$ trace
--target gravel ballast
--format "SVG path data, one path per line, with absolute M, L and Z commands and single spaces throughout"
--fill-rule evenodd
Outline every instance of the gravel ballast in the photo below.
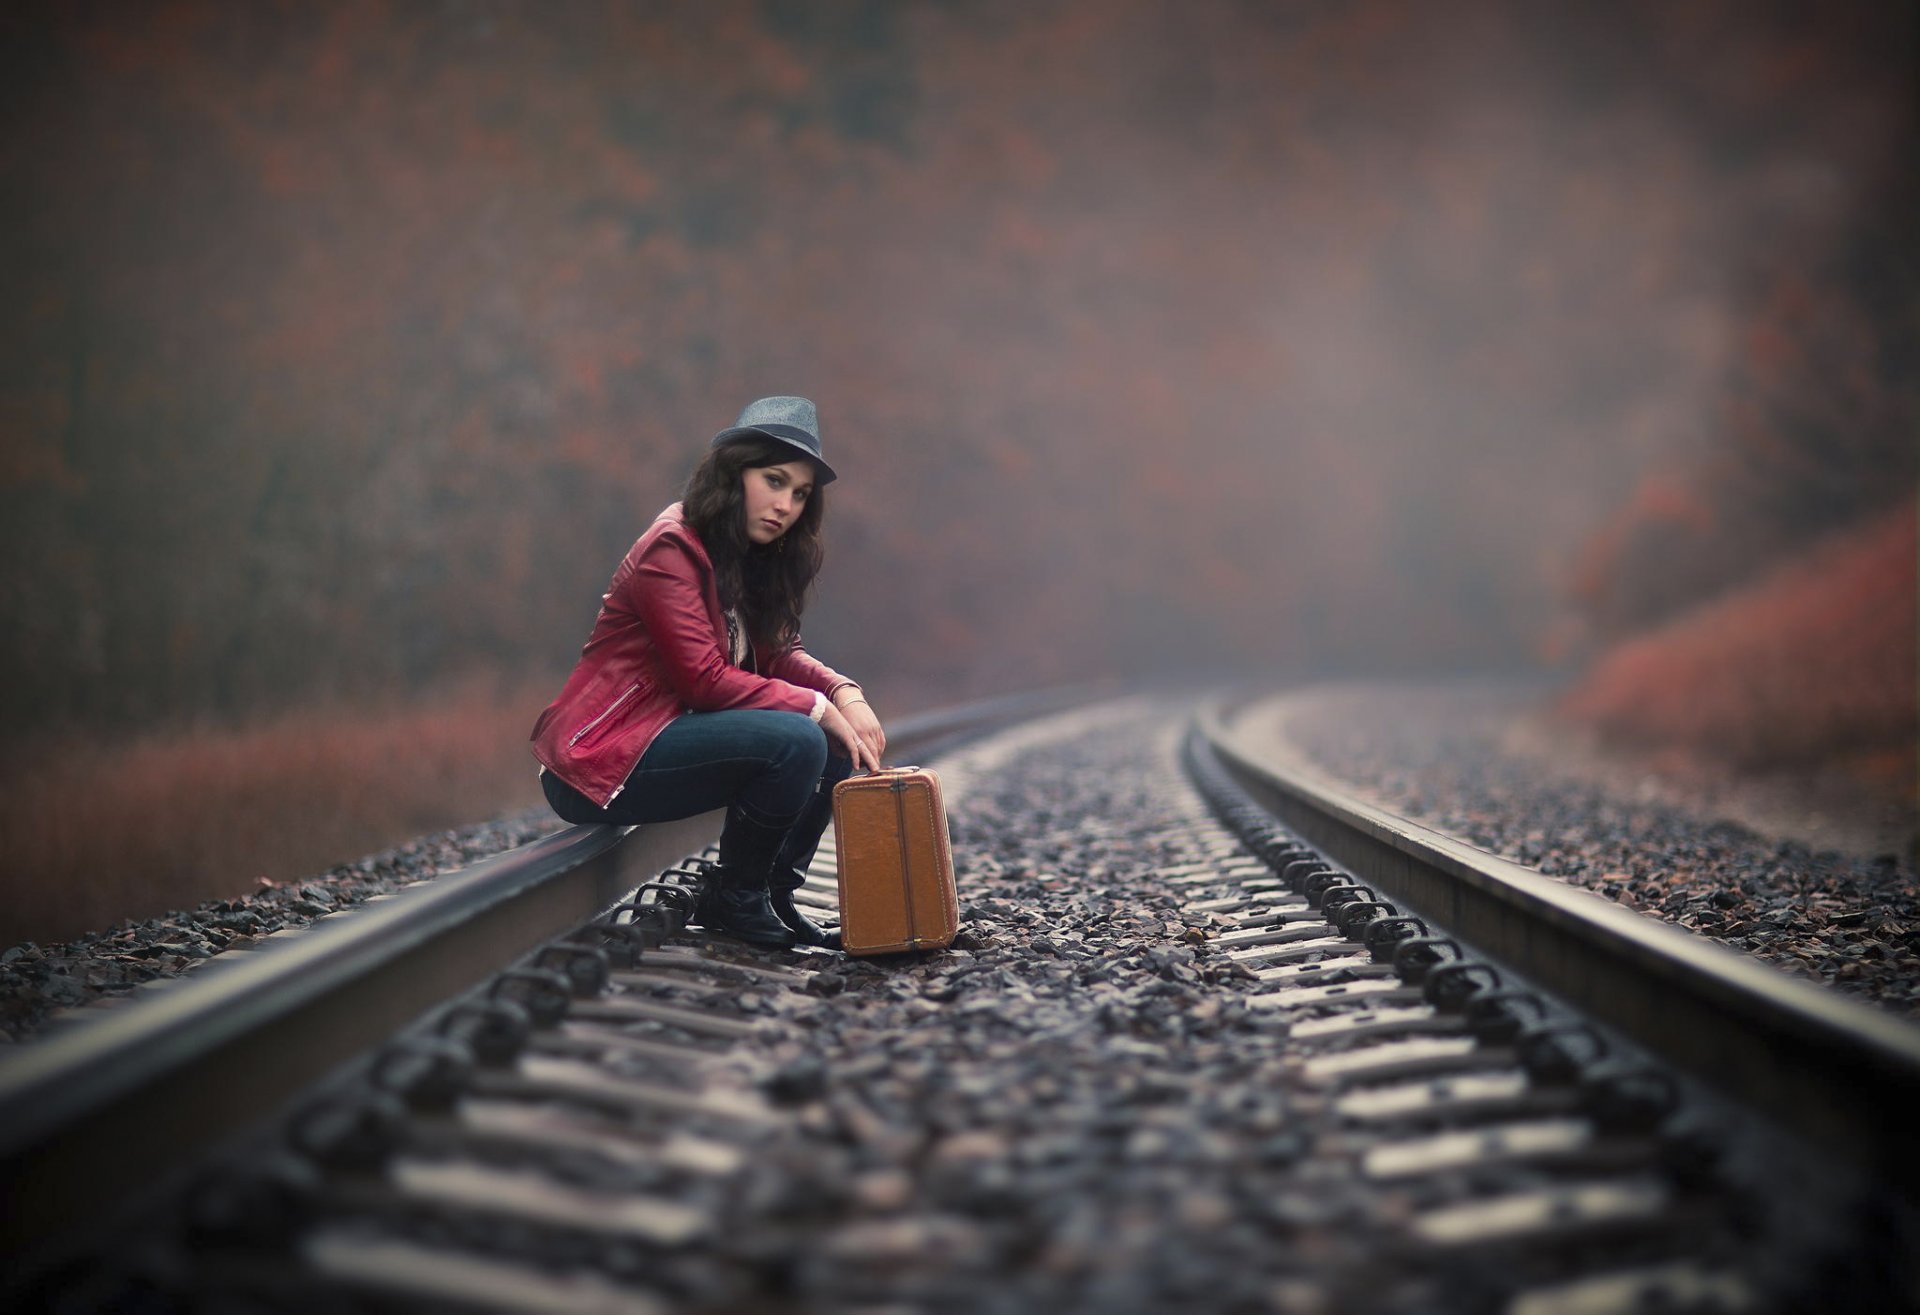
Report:
M 1289 695 L 1272 715 L 1288 741 L 1319 768 L 1378 806 L 1477 846 L 1906 1016 L 1920 1017 L 1920 884 L 1912 864 L 1893 852 L 1846 852 L 1785 835 L 1767 835 L 1725 815 L 1760 811 L 1742 806 L 1738 781 L 1707 797 L 1613 762 L 1600 763 L 1541 718 L 1539 690 L 1477 683 L 1433 686 L 1343 686 Z
M 726 1232 L 742 1247 L 735 1273 L 759 1269 L 767 1286 L 753 1295 L 807 1310 L 1322 1310 L 1341 1285 L 1365 1282 L 1364 1248 L 1375 1210 L 1344 1159 L 1314 1160 L 1316 1121 L 1276 1077 L 1288 1048 L 1285 1026 L 1246 1007 L 1248 974 L 1207 943 L 1219 930 L 1211 915 L 1182 912 L 1190 897 L 1157 873 L 1200 856 L 1194 832 L 1214 825 L 1197 795 L 1173 770 L 1180 718 L 1164 707 L 1108 708 L 1077 725 L 1072 715 L 1035 726 L 1029 746 L 1017 734 L 939 765 L 949 791 L 963 930 L 953 949 L 924 959 L 834 960 L 811 983 L 819 1006 L 787 1015 L 791 1030 L 772 1051 L 767 1091 L 796 1111 L 801 1131 L 744 1193 L 747 1209 Z
M 547 834 L 561 825 L 544 805 L 465 827 L 420 837 L 408 843 L 329 870 L 306 881 L 271 884 L 263 881 L 256 891 L 231 899 L 206 901 L 190 910 L 119 924 L 104 931 L 56 944 L 23 943 L 0 951 L 0 1042 L 15 1043 L 30 1039 L 60 1012 L 126 997 L 144 984 L 181 976 L 223 952 L 253 948 L 273 933 L 302 928 L 323 916 L 464 867 Z

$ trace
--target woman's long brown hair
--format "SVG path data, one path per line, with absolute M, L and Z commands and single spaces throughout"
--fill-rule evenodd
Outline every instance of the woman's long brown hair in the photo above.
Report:
M 737 440 L 712 449 L 690 476 L 683 497 L 684 514 L 712 559 L 722 606 L 738 606 L 755 645 L 768 655 L 797 641 L 807 595 L 823 561 L 824 496 L 817 481 L 794 523 L 771 545 L 755 545 L 746 535 L 743 486 L 743 471 L 806 459 L 790 445 L 757 437 Z

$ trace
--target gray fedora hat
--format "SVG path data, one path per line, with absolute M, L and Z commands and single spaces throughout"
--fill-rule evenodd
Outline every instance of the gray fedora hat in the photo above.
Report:
M 812 461 L 820 471 L 818 482 L 823 486 L 838 477 L 822 456 L 816 407 L 811 400 L 796 396 L 775 396 L 756 400 L 743 409 L 734 425 L 716 435 L 709 446 L 715 447 L 752 436 L 764 436 L 787 444 Z

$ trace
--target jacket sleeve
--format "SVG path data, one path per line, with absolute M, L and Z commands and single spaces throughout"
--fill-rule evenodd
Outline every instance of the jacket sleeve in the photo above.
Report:
M 793 684 L 831 696 L 839 686 L 857 683 L 824 664 L 807 652 L 798 638 L 791 645 L 775 654 L 766 664 L 767 674 Z
M 815 692 L 783 679 L 763 677 L 732 667 L 722 652 L 707 611 L 698 568 L 686 548 L 664 536 L 645 549 L 629 582 L 631 608 L 648 632 L 668 684 L 687 707 L 699 711 L 752 708 L 810 713 L 815 705 Z

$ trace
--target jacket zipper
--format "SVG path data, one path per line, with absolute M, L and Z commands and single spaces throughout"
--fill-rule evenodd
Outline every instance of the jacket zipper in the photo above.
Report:
M 637 692 L 640 686 L 636 683 L 598 715 L 576 731 L 568 741 L 569 748 L 576 745 L 580 740 L 603 722 Z

